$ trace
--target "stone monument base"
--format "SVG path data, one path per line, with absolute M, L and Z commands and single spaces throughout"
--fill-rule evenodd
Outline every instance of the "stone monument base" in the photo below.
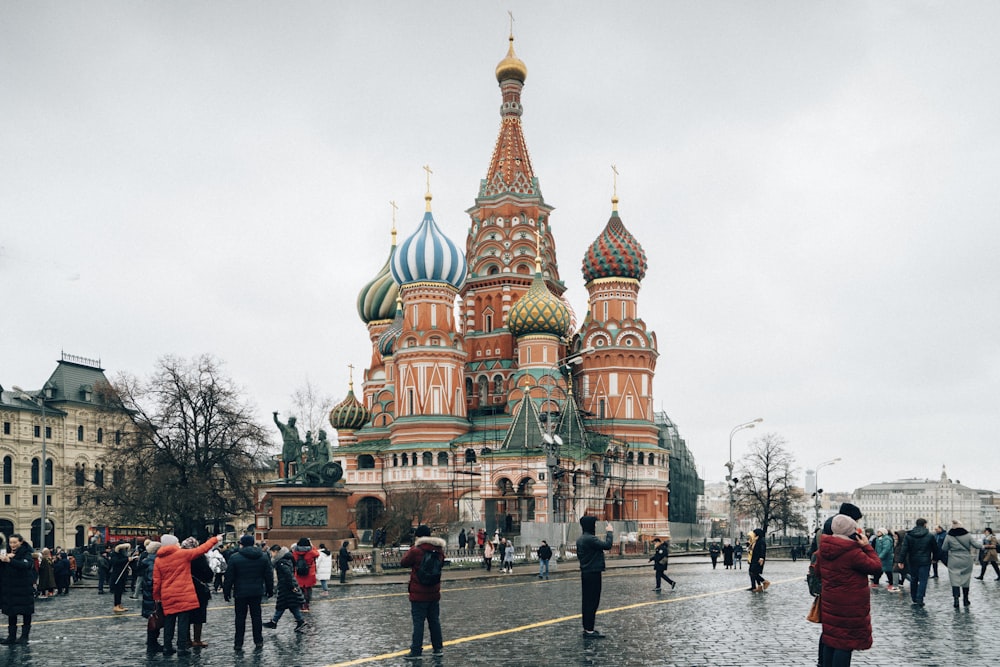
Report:
M 341 487 L 312 487 L 292 484 L 266 487 L 263 504 L 270 507 L 271 527 L 263 532 L 268 545 L 278 544 L 284 546 L 294 545 L 301 537 L 308 537 L 315 547 L 322 543 L 331 551 L 336 552 L 344 540 L 350 541 L 350 548 L 356 548 L 356 539 L 350 527 L 352 517 L 348 509 L 348 498 L 352 493 Z

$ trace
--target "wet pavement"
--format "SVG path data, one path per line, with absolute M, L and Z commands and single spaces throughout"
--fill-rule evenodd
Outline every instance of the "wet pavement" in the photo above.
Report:
M 806 562 L 770 561 L 766 573 L 773 585 L 763 594 L 750 593 L 746 570 L 712 570 L 701 558 L 672 560 L 669 574 L 678 582 L 676 590 L 654 593 L 652 569 L 639 560 L 613 561 L 605 579 L 597 627 L 609 636 L 602 640 L 582 639 L 579 612 L 580 589 L 575 563 L 556 566 L 549 581 L 539 581 L 532 566 L 520 565 L 513 575 L 486 574 L 478 569 L 445 573 L 441 611 L 445 642 L 445 657 L 422 659 L 423 665 L 583 665 L 814 665 L 820 627 L 804 620 L 811 602 L 804 580 Z M 353 577 L 345 587 L 332 582 L 329 597 L 314 597 L 306 633 L 294 634 L 292 617 L 287 612 L 276 630 L 265 629 L 265 647 L 255 652 L 248 628 L 244 653 L 233 652 L 233 609 L 218 596 L 212 599 L 203 638 L 210 645 L 187 656 L 145 655 L 145 620 L 138 615 L 139 601 L 126 598 L 127 614 L 113 615 L 111 595 L 97 595 L 95 588 L 72 589 L 71 595 L 38 602 L 29 645 L 0 648 L 0 667 L 48 667 L 67 665 L 191 666 L 402 665 L 410 633 L 409 607 L 403 575 Z M 993 660 L 996 649 L 996 613 L 1000 600 L 1000 581 L 972 581 L 971 606 L 954 611 L 946 575 L 930 582 L 925 609 L 912 609 L 908 594 L 889 593 L 884 587 L 871 591 L 875 645 L 870 651 L 854 653 L 853 665 L 935 665 Z M 265 621 L 274 608 L 265 604 Z

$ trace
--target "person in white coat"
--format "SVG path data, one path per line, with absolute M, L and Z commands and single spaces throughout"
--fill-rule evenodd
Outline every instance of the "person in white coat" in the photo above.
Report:
M 316 573 L 317 579 L 321 586 L 322 591 L 322 595 L 328 595 L 328 582 L 332 575 L 333 554 L 326 548 L 324 544 L 320 544 L 319 549 L 319 555 L 316 561 Z

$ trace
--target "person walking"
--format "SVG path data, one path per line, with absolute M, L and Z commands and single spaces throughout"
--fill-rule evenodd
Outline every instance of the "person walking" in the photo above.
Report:
M 141 616 L 148 620 L 157 611 L 157 604 L 153 597 L 153 576 L 156 553 L 161 546 L 159 541 L 151 541 L 146 546 L 146 556 L 137 563 L 137 576 L 142 593 Z M 158 653 L 163 651 L 163 646 L 159 643 L 160 627 L 151 627 L 147 621 L 147 631 L 146 648 L 148 653 Z M 160 612 L 162 618 L 162 610 Z
M 733 558 L 734 554 L 734 548 L 731 542 L 726 542 L 722 548 L 723 560 L 724 568 L 728 570 L 734 568 L 734 562 Z
M 351 557 L 348 547 L 350 542 L 344 540 L 338 552 L 338 567 L 340 571 L 340 583 L 345 584 L 348 570 L 350 569 Z
M 743 551 L 744 553 L 743 545 L 738 541 L 734 544 L 733 549 L 734 569 L 738 568 L 742 571 L 743 557 Z
M 959 520 L 953 520 L 951 529 L 947 533 L 942 545 L 941 551 L 948 571 L 949 581 L 952 588 L 953 604 L 955 609 L 959 609 L 959 595 L 961 591 L 965 607 L 970 605 L 969 592 L 973 567 L 973 558 L 971 549 L 979 549 L 983 547 L 979 541 L 975 541 Z
M 111 565 L 110 560 L 111 551 L 110 547 L 106 547 L 99 555 L 97 561 L 98 583 L 98 594 L 104 594 L 107 583 Z
M 303 594 L 305 602 L 302 607 L 302 612 L 310 612 L 311 592 L 317 581 L 316 572 L 316 562 L 319 552 L 307 537 L 301 537 L 291 551 L 295 565 L 295 577 Z
M 751 533 L 749 537 L 749 547 L 748 570 L 751 583 L 750 591 L 757 592 L 763 592 L 770 586 L 770 582 L 764 579 L 762 574 L 766 558 L 766 542 L 764 531 L 760 528 L 755 528 Z
M 599 606 L 602 589 L 602 574 L 605 569 L 604 551 L 610 550 L 613 545 L 613 526 L 608 522 L 605 527 L 606 534 L 603 541 L 596 536 L 596 516 L 586 515 L 580 518 L 582 533 L 576 542 L 577 554 L 581 575 L 581 599 L 583 634 L 584 638 L 603 638 L 605 635 L 595 629 L 596 612 Z
M 492 567 L 492 562 L 494 555 L 494 547 L 491 541 L 485 540 L 483 552 L 483 561 L 487 572 L 490 572 Z
M 164 654 L 189 653 L 188 633 L 190 622 L 190 613 L 199 608 L 199 602 L 191 574 L 191 561 L 204 554 L 223 540 L 221 535 L 210 538 L 200 545 L 191 549 L 181 549 L 178 538 L 171 534 L 163 534 L 160 540 L 161 545 L 154 563 L 153 586 L 153 598 L 161 604 L 165 615 L 164 634 Z M 177 648 L 172 647 L 175 631 L 177 632 Z
M 126 542 L 120 542 L 113 550 L 110 557 L 109 587 L 113 595 L 114 606 L 112 610 L 116 613 L 122 613 L 128 610 L 122 603 L 124 592 L 128 584 L 128 569 L 130 565 L 130 557 L 131 545 Z
M 891 535 L 886 528 L 879 528 L 876 533 L 876 537 L 873 546 L 882 563 L 882 571 L 874 576 L 872 584 L 874 587 L 878 587 L 882 572 L 886 575 L 888 586 L 887 590 L 894 591 L 893 583 L 894 557 L 894 541 Z
M 0 644 L 29 644 L 32 616 L 34 612 L 34 583 L 36 575 L 36 566 L 32 548 L 24 540 L 20 534 L 14 533 L 8 537 L 8 551 L 0 557 L 0 608 L 8 617 L 8 635 Z M 22 637 L 17 638 L 17 616 L 22 616 Z
M 404 656 L 407 660 L 420 660 L 422 653 L 425 620 L 430 632 L 433 656 L 441 656 L 443 652 L 443 637 L 440 622 L 440 568 L 445 562 L 444 548 L 446 544 L 443 539 L 432 537 L 428 526 L 422 524 L 417 527 L 415 534 L 416 540 L 400 561 L 401 567 L 410 567 L 408 591 L 411 608 L 412 632 L 409 653 Z M 424 564 L 424 560 L 438 560 L 436 582 L 430 567 Z
M 935 548 L 932 554 L 931 574 L 930 574 L 929 578 L 934 579 L 938 579 L 938 566 L 940 559 L 940 555 L 944 541 L 947 535 L 945 529 L 940 525 L 936 525 L 933 530 L 933 535 L 935 539 Z
M 504 551 L 503 562 L 504 572 L 507 574 L 512 574 L 515 554 L 515 550 L 511 540 L 507 540 L 505 544 Z
M 225 601 L 235 598 L 235 620 L 234 651 L 242 650 L 245 634 L 247 614 L 251 620 L 251 629 L 255 650 L 263 647 L 262 618 L 261 604 L 263 597 L 271 597 L 274 592 L 274 575 L 271 560 L 260 548 L 256 546 L 252 535 L 243 535 L 239 542 L 240 547 L 230 558 L 226 571 L 223 584 L 223 593 Z
M 672 590 L 676 587 L 676 582 L 670 579 L 666 573 L 668 565 L 669 555 L 669 544 L 660 540 L 658 537 L 653 540 L 654 551 L 649 561 L 653 562 L 655 577 L 655 587 L 652 591 L 661 592 L 661 580 L 665 580 L 670 585 Z
M 205 648 L 209 645 L 202 640 L 203 627 L 207 620 L 207 609 L 208 603 L 211 598 L 211 583 L 215 577 L 206 554 L 191 560 L 191 571 L 192 579 L 199 604 L 198 608 L 190 612 L 189 623 L 194 638 L 189 643 L 192 648 Z M 196 537 L 188 537 L 181 544 L 181 549 L 192 549 L 200 545 Z
M 926 527 L 927 521 L 923 518 L 918 518 L 913 528 L 905 534 L 900 555 L 901 560 L 906 563 L 911 579 L 910 595 L 914 607 L 923 607 L 931 561 L 936 543 L 934 537 Z
M 53 565 L 53 571 L 56 583 L 56 589 L 57 595 L 68 595 L 71 579 L 71 567 L 67 555 L 64 551 L 60 551 L 56 556 Z
M 541 579 L 549 579 L 549 571 L 550 561 L 553 553 L 551 548 L 545 540 L 541 540 L 541 546 L 537 549 L 537 554 L 539 561 L 539 572 L 538 577 Z
M 228 562 L 226 557 L 220 549 L 212 549 L 206 555 L 213 574 L 212 588 L 213 592 L 217 593 L 221 591 L 223 587 L 225 572 L 228 566 Z
M 55 596 L 57 587 L 51 553 L 48 548 L 41 549 L 41 557 L 39 563 L 37 587 L 41 597 L 51 597 Z
M 272 567 L 277 579 L 277 592 L 274 613 L 271 619 L 262 626 L 271 629 L 276 629 L 278 622 L 286 610 L 291 612 L 296 622 L 295 631 L 300 633 L 306 626 L 306 622 L 302 614 L 301 608 L 305 600 L 294 573 L 295 561 L 289 549 L 275 544 L 270 550 Z
M 712 543 L 709 548 L 709 553 L 712 565 L 712 569 L 715 570 L 716 569 L 718 560 L 721 553 L 721 550 L 718 543 Z
M 982 543 L 981 574 L 975 578 L 978 580 L 983 580 L 988 566 L 992 565 L 994 571 L 997 575 L 997 581 L 1000 581 L 1000 565 L 998 565 L 998 542 L 993 530 L 989 527 L 984 528 L 984 536 Z
M 881 571 L 882 563 L 864 533 L 858 530 L 856 521 L 848 515 L 837 514 L 831 523 L 831 534 L 822 533 L 816 561 L 822 583 L 820 600 L 822 631 L 821 640 L 822 652 L 822 667 L 849 667 L 853 650 L 867 650 L 873 644 L 870 610 L 869 576 Z
M 332 577 L 333 561 L 333 555 L 324 545 L 320 543 L 316 563 L 316 572 L 317 580 L 321 588 L 321 594 L 326 597 L 330 591 L 328 591 L 329 581 Z

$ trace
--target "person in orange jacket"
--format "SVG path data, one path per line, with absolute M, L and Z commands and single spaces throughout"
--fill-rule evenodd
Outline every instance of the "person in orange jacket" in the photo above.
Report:
M 161 545 L 154 562 L 153 599 L 161 604 L 165 616 L 164 631 L 164 654 L 189 653 L 188 635 L 190 622 L 189 612 L 199 608 L 199 601 L 191 575 L 191 561 L 206 553 L 222 541 L 221 535 L 210 538 L 201 545 L 190 549 L 180 549 L 178 537 L 170 534 L 163 534 L 160 540 Z M 178 634 L 177 649 L 172 648 L 175 628 Z

